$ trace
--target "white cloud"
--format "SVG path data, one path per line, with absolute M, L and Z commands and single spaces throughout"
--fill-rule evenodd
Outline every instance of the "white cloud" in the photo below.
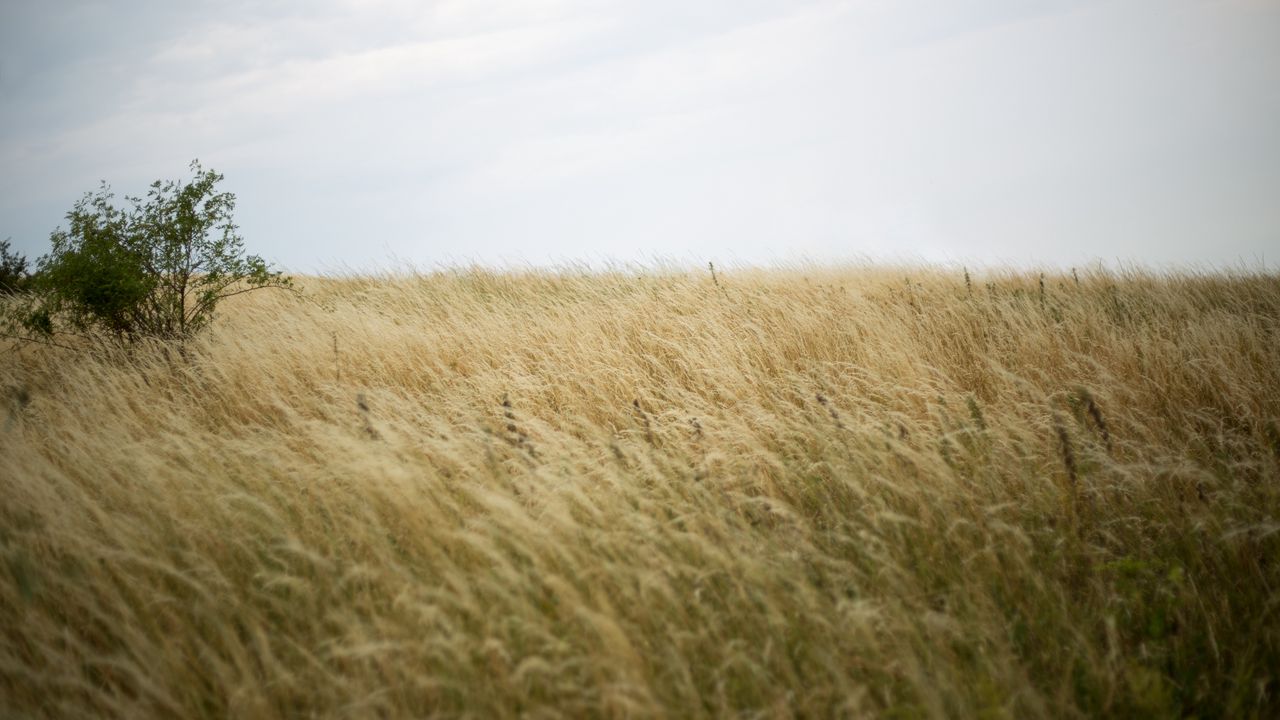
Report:
M 454 0 L 435 2 L 337 0 L 321 4 L 141 5 L 106 16 L 89 5 L 9 16 L 0 68 L 31 68 L 30 83 L 3 81 L 7 109 L 0 118 L 0 217 L 18 219 L 1 231 L 32 252 L 76 195 L 106 176 L 124 191 L 181 171 L 193 155 L 224 172 L 241 199 L 241 222 L 253 245 L 297 268 L 376 261 L 389 253 L 428 262 L 443 257 L 642 257 L 688 253 L 762 260 L 802 252 L 825 258 L 863 253 L 1074 262 L 1083 255 L 1116 254 L 1158 261 L 1232 259 L 1273 241 L 1280 213 L 1266 192 L 1280 185 L 1280 91 L 1272 76 L 1280 60 L 1280 8 L 1269 2 L 1186 0 L 791 1 Z M 22 35 L 23 26 L 51 33 L 73 50 L 65 59 Z

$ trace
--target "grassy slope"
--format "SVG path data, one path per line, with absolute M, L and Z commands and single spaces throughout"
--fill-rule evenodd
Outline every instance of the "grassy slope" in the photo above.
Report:
M 1065 717 L 1107 714 L 1278 715 L 1280 707 L 1280 282 L 1275 276 L 1051 275 L 1002 275 L 975 279 L 971 292 L 957 272 L 818 270 L 704 274 L 494 274 L 472 271 L 408 278 L 307 280 L 307 299 L 259 292 L 227 302 L 220 322 L 183 362 L 151 350 L 107 360 L 31 348 L 0 361 L 7 402 L 0 438 L 0 708 L 30 716 L 219 717 L 426 715 L 722 716 L 726 714 Z

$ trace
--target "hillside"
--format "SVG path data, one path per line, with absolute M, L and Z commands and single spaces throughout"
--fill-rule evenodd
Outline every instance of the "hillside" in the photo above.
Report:
M 0 708 L 18 717 L 718 717 L 722 716 L 1071 717 L 1110 715 L 1280 716 L 1280 276 L 1262 274 L 998 273 L 972 277 L 948 269 L 805 268 L 709 272 L 445 272 L 423 275 L 301 279 L 304 293 L 251 293 L 227 301 L 216 324 L 182 356 L 157 347 L 98 355 L 43 347 L 3 348 L 0 447 Z

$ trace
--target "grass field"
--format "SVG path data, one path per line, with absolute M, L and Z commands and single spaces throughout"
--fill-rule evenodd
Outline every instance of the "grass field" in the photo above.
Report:
M 0 354 L 0 714 L 9 717 L 909 717 L 1280 716 L 1280 277 L 1266 273 L 964 273 L 948 269 L 804 268 L 766 271 L 482 272 L 300 280 L 304 293 L 252 293 L 227 301 L 215 326 L 182 356 L 152 347 L 111 355 L 32 346 Z

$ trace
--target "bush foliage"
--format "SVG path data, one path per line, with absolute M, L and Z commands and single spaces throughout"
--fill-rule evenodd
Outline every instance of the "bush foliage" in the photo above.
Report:
M 63 333 L 88 333 L 126 343 L 145 338 L 182 341 L 208 326 L 221 299 L 258 289 L 292 287 L 291 279 L 271 269 L 260 256 L 245 254 L 244 243 L 233 221 L 235 195 L 216 189 L 224 176 L 191 162 L 192 180 L 154 181 L 145 197 L 126 197 L 127 207 L 116 207 L 111 189 L 104 181 L 96 192 L 86 193 L 66 216 L 69 226 L 51 233 L 52 251 L 39 259 L 24 301 L 9 307 L 9 322 L 25 331 L 46 337 Z
M 28 264 L 25 256 L 10 252 L 10 240 L 0 241 L 0 295 L 9 295 L 20 291 L 26 288 L 29 277 L 27 269 Z

